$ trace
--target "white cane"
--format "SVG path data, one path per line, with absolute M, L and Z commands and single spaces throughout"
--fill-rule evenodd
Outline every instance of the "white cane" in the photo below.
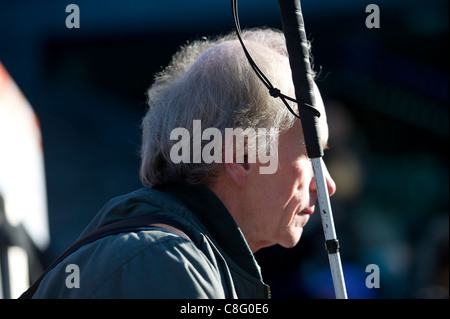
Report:
M 319 206 L 322 223 L 332 276 L 335 293 L 337 299 L 347 299 L 347 295 L 339 251 L 339 246 L 335 230 L 334 223 L 328 191 L 325 175 L 326 168 L 322 158 L 323 152 L 318 121 L 320 114 L 315 109 L 314 84 L 311 70 L 308 46 L 300 0 L 278 0 L 283 24 L 283 31 L 285 35 L 296 96 L 298 103 L 300 118 L 308 154 L 311 159 L 315 178 Z
M 275 88 L 257 66 L 248 52 L 242 39 L 237 10 L 237 0 L 231 0 L 232 12 L 237 36 L 253 70 L 267 88 L 272 96 L 281 99 L 292 114 L 301 120 L 303 133 L 308 154 L 311 159 L 315 180 L 321 219 L 325 237 L 325 244 L 328 254 L 335 293 L 337 299 L 347 299 L 347 295 L 339 251 L 339 245 L 336 235 L 325 174 L 326 167 L 322 159 L 323 155 L 323 150 L 318 120 L 320 113 L 315 107 L 314 84 L 309 56 L 309 52 L 303 18 L 301 9 L 300 0 L 278 0 L 286 43 L 295 90 L 296 100 L 288 97 Z M 298 103 L 299 114 L 295 113 L 286 101 L 289 100 Z
M 312 158 L 312 164 L 314 172 L 319 206 L 323 229 L 325 237 L 326 248 L 328 252 L 328 256 L 330 265 L 335 293 L 337 299 L 347 299 L 347 295 L 339 251 L 339 244 L 337 239 L 328 191 L 326 184 L 325 173 L 324 174 L 325 165 L 321 157 L 317 158 Z

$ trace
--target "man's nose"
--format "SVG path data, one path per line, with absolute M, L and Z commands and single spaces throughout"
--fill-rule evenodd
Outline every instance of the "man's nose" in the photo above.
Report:
M 329 195 L 330 196 L 331 196 L 336 192 L 336 188 L 337 188 L 336 184 L 331 176 L 327 170 L 327 174 L 326 178 L 327 184 Z
M 328 190 L 329 196 L 332 196 L 336 191 L 336 184 L 330 174 L 325 164 L 322 165 L 324 172 L 325 176 Z
M 326 165 L 322 165 L 325 178 L 327 186 L 327 191 L 328 189 L 329 196 L 331 196 L 336 192 L 336 188 L 337 188 L 336 184 L 328 171 L 328 168 L 327 170 Z M 311 185 L 312 187 L 310 188 L 314 191 L 317 191 L 316 187 L 315 178 L 313 177 Z

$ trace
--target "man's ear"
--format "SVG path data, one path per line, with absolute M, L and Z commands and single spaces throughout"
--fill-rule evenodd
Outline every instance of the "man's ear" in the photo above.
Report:
M 226 136 L 223 147 L 223 162 L 225 172 L 228 178 L 232 180 L 236 184 L 242 187 L 247 183 L 248 177 L 255 164 L 248 163 L 247 146 L 247 140 L 244 140 L 244 145 L 236 145 L 234 142 L 234 135 L 230 134 L 232 135 Z
M 224 169 L 227 176 L 230 179 L 239 186 L 245 186 L 248 180 L 248 178 L 255 164 L 249 163 L 224 163 Z

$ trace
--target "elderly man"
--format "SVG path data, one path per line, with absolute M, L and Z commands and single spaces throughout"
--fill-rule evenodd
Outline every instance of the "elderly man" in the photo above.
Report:
M 303 229 L 314 210 L 317 197 L 312 168 L 306 152 L 300 121 L 290 113 L 280 100 L 272 97 L 251 69 L 239 43 L 232 34 L 213 40 L 202 40 L 191 43 L 180 49 L 166 69 L 158 75 L 148 93 L 148 111 L 143 120 L 141 179 L 145 187 L 129 194 L 111 199 L 83 232 L 87 234 L 104 225 L 138 216 L 154 215 L 176 222 L 175 231 L 162 227 L 134 229 L 103 237 L 82 246 L 67 256 L 45 276 L 35 294 L 36 298 L 270 298 L 270 288 L 264 283 L 253 253 L 264 247 L 279 244 L 285 247 L 293 247 L 299 241 Z M 286 94 L 293 96 L 294 92 L 284 38 L 281 32 L 268 29 L 256 29 L 243 32 L 243 38 L 253 58 L 267 77 Z M 328 132 L 324 107 L 319 91 L 316 87 L 316 102 L 321 114 L 321 135 L 326 148 Z M 78 287 L 68 286 L 65 268 L 68 264 L 77 265 L 79 272 Z M 335 184 L 327 172 L 327 184 L 330 195 L 335 192 Z M 271 163 L 260 160 L 269 151 Z M 235 134 L 227 141 L 226 135 L 231 129 Z M 254 132 L 241 138 L 236 131 L 242 134 Z M 269 165 L 275 165 L 273 169 L 263 171 Z

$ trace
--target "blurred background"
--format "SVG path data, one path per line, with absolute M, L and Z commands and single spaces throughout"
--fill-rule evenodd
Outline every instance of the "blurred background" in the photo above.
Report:
M 330 148 L 324 158 L 338 188 L 331 200 L 349 298 L 448 298 L 449 252 L 449 194 L 448 148 L 449 128 L 449 44 L 448 37 L 449 13 L 448 0 L 339 0 L 303 0 L 302 5 L 308 37 L 312 41 L 315 69 L 319 74 L 317 81 L 327 108 L 330 130 Z M 38 119 L 42 142 L 46 202 L 43 206 L 48 214 L 48 233 L 50 241 L 37 242 L 21 224 L 13 223 L 6 218 L 7 199 L 0 186 L 0 240 L 1 298 L 14 297 L 8 275 L 15 267 L 7 247 L 24 246 L 28 255 L 29 279 L 34 280 L 41 270 L 74 241 L 90 220 L 109 199 L 141 187 L 138 177 L 140 133 L 140 120 L 145 113 L 145 90 L 151 85 L 154 73 L 160 71 L 181 44 L 206 36 L 228 33 L 233 27 L 229 0 L 182 0 L 74 0 L 80 11 L 80 28 L 66 28 L 67 7 L 71 2 L 48 0 L 32 1 L 0 1 L 0 62 L 28 101 Z M 256 254 L 266 282 L 272 286 L 272 298 L 333 298 L 334 294 L 319 213 L 311 217 L 298 247 L 286 249 L 277 246 L 261 250 Z M 239 6 L 241 28 L 264 26 L 281 28 L 277 0 L 240 0 Z M 379 28 L 368 28 L 366 7 L 372 3 L 378 5 L 380 12 Z M 379 288 L 367 288 L 366 279 L 377 274 L 365 267 L 375 264 L 379 269 Z M 26 175 L 16 180 L 23 190 L 21 201 L 27 202 L 33 192 L 25 189 L 28 182 Z M 24 147 L 16 137 L 3 131 L 3 139 L 18 150 Z M 0 158 L 9 156 L 11 152 L 0 148 Z

